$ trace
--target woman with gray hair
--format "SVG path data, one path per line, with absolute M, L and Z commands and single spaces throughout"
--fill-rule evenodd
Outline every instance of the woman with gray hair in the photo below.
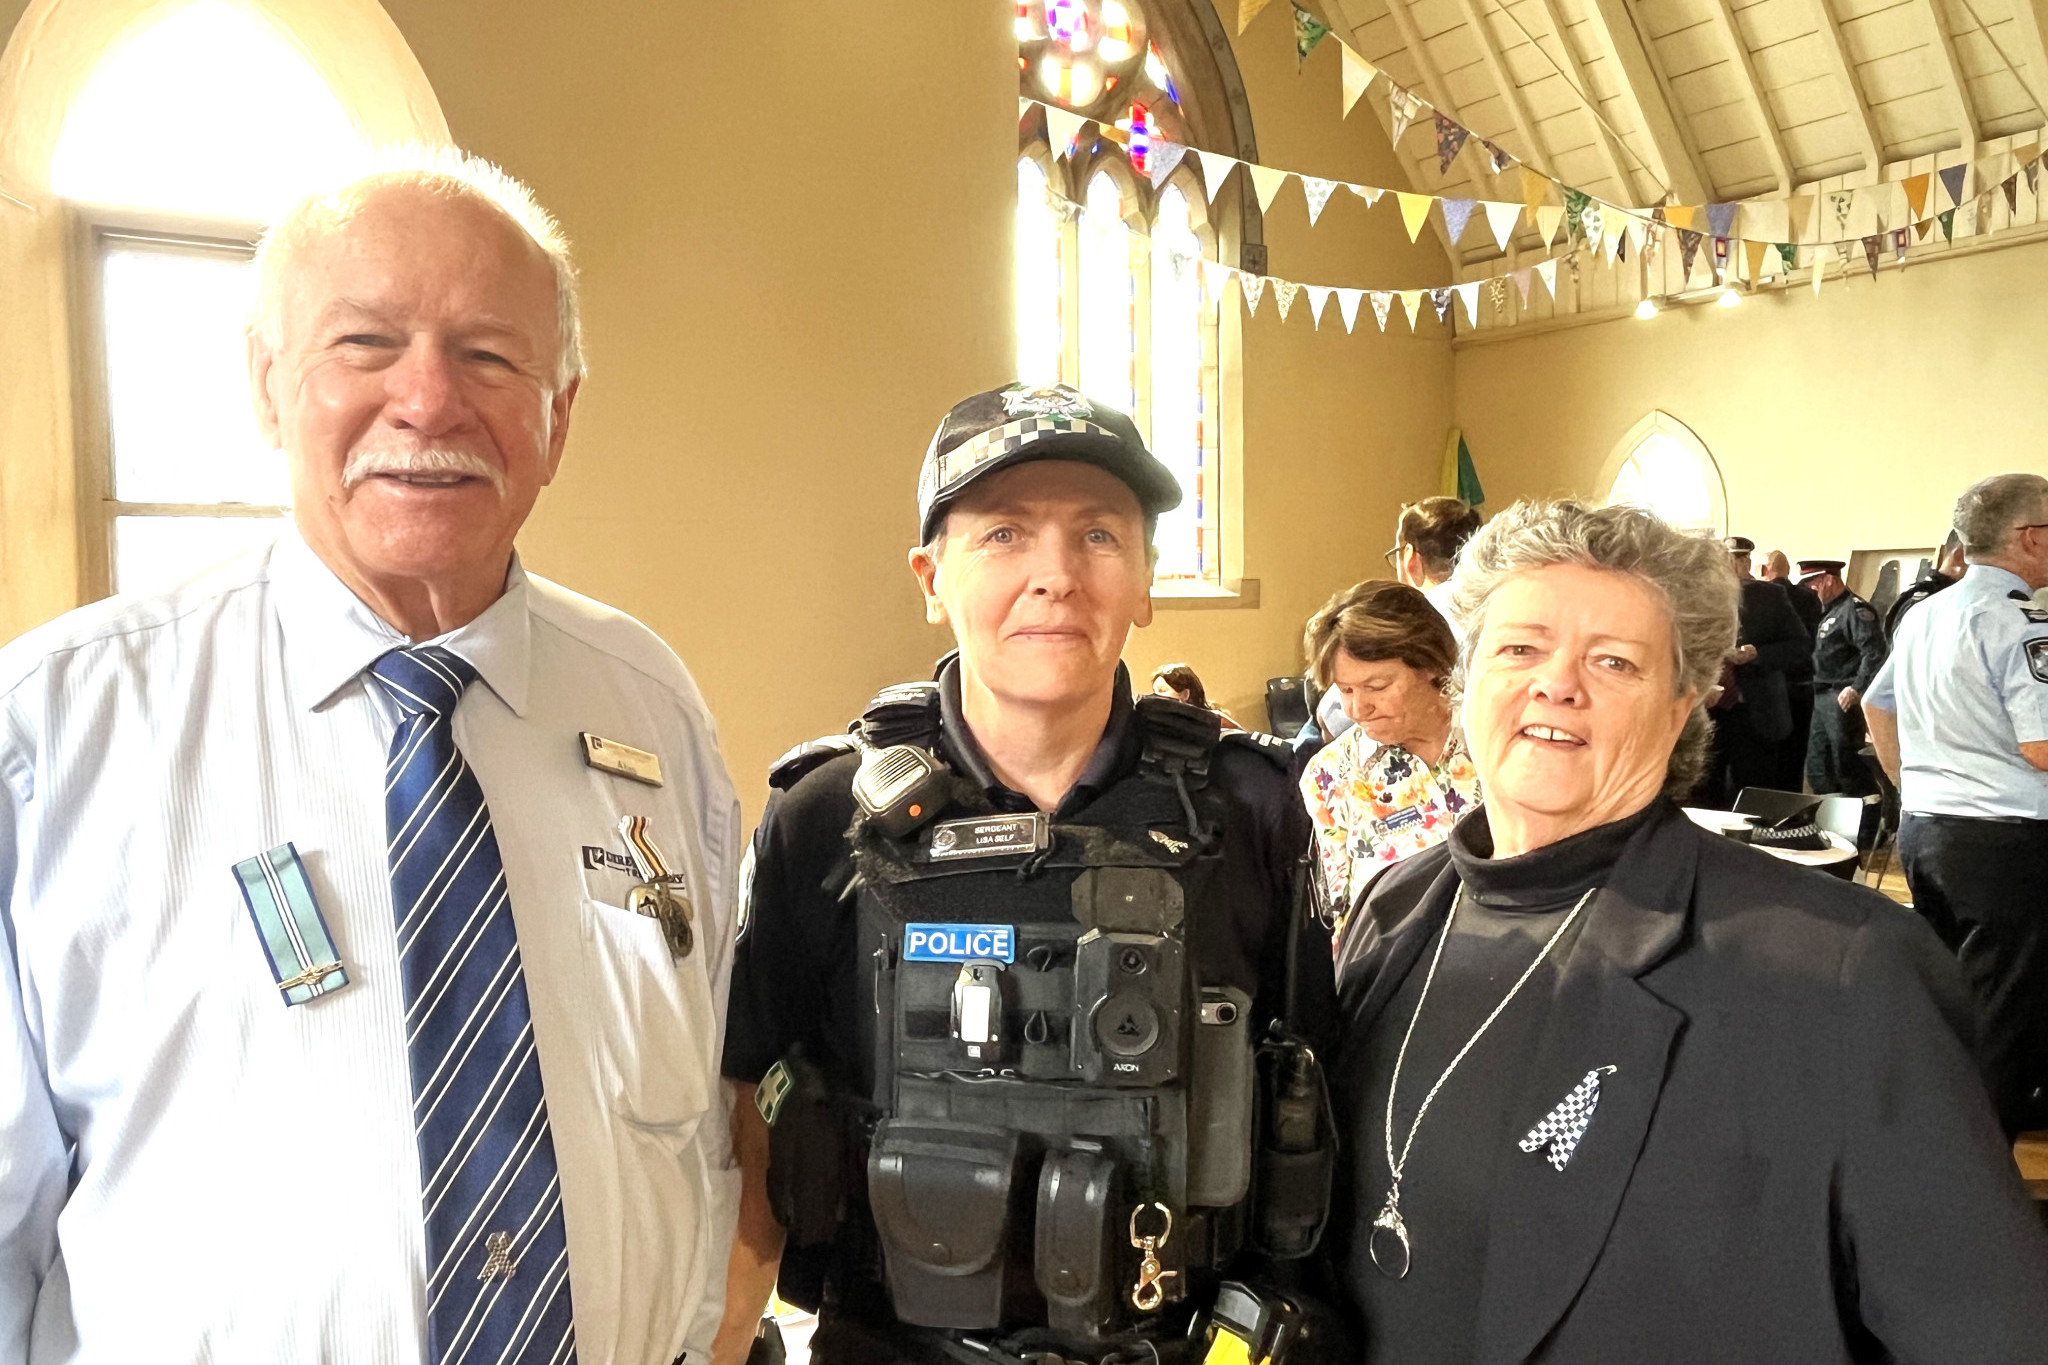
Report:
M 1524 502 L 1495 518 L 1464 550 L 1452 602 L 1465 624 L 1463 726 L 1487 799 L 1441 846 L 1403 862 L 1377 883 L 1339 964 L 1345 1033 L 1331 1072 L 1348 1156 L 1331 1222 L 1334 1269 L 1362 1320 L 1373 1365 L 1427 1362 L 1856 1361 L 2038 1362 L 2048 1335 L 2048 1240 L 2018 1178 L 1968 1054 L 1970 1004 L 1952 962 L 1917 918 L 1873 892 L 1774 859 L 1693 826 L 1674 804 L 1698 776 L 1709 736 L 1701 704 L 1735 638 L 1737 586 L 1720 545 L 1678 533 L 1638 508 Z

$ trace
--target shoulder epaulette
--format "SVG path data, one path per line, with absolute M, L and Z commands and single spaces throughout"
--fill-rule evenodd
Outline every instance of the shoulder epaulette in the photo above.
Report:
M 941 722 L 939 685 L 934 681 L 922 681 L 898 684 L 884 689 L 867 706 L 858 723 L 862 738 L 873 748 L 882 748 L 906 743 L 932 749 L 937 743 Z
M 1209 763 L 1221 730 L 1221 719 L 1214 712 L 1158 695 L 1138 696 L 1134 711 L 1142 733 L 1141 769 L 1172 780 L 1178 775 L 1191 788 L 1198 788 L 1206 782 Z
M 1284 770 L 1291 768 L 1293 757 L 1293 749 L 1286 741 L 1277 736 L 1267 733 L 1240 729 L 1223 731 L 1219 742 L 1249 749 L 1267 759 Z
M 771 764 L 768 777 L 769 785 L 776 790 L 789 790 L 811 771 L 839 756 L 856 750 L 858 746 L 850 734 L 839 734 L 803 742 L 788 750 Z

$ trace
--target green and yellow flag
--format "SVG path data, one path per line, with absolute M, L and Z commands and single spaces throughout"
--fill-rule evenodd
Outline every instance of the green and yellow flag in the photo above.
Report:
M 1485 496 L 1472 456 L 1459 428 L 1453 427 L 1449 431 L 1444 452 L 1440 486 L 1442 495 L 1457 498 L 1476 508 L 1484 502 Z

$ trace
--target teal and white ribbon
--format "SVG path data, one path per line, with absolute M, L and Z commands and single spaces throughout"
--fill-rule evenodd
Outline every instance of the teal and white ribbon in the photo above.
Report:
M 286 1005 L 298 1005 L 346 986 L 349 979 L 335 949 L 295 846 L 289 842 L 236 864 L 233 870 L 266 952 L 276 982 Z

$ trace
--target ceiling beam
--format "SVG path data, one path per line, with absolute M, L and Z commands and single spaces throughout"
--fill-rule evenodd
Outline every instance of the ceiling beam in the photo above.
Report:
M 1596 139 L 1621 193 L 1620 203 L 1635 207 L 1639 197 L 1637 187 L 1626 165 L 1618 142 L 1594 104 L 1595 100 L 1577 52 L 1570 40 L 1556 0 L 1539 0 L 1546 20 L 1564 58 L 1564 72 L 1585 105 L 1595 127 Z
M 1865 169 L 1873 184 L 1882 179 L 1884 171 L 1883 144 L 1872 111 L 1856 77 L 1830 0 L 1809 0 L 1819 22 L 1816 33 L 1851 114 L 1860 149 L 1865 157 Z M 2032 0 L 2017 0 L 2023 5 Z
M 1676 118 L 1677 104 L 1659 67 L 1652 61 L 1624 0 L 1582 0 L 1583 7 L 1604 55 L 1615 64 L 1621 85 L 1647 137 L 1654 174 L 1679 203 L 1698 204 L 1712 198 L 1711 183 L 1687 127 Z
M 1792 188 L 1793 173 L 1781 131 L 1769 106 L 1750 51 L 1742 35 L 1728 0 L 1711 0 L 1710 8 L 1713 19 L 1722 36 L 1736 70 L 1742 95 L 1751 112 L 1781 194 L 1789 194 Z M 1931 6 L 1932 0 L 1920 0 Z
M 1484 62 L 1500 93 L 1525 147 L 1522 159 L 1540 172 L 1555 178 L 1555 167 L 1550 150 L 1540 135 L 1517 81 L 1506 65 L 1499 44 L 1479 7 L 1479 0 L 1460 0 L 1461 11 L 1478 41 Z
M 1401 0 L 1387 0 L 1402 41 L 1415 61 L 1421 76 L 1424 95 L 1446 116 L 1462 124 L 1463 120 L 1449 101 L 1444 80 L 1422 40 L 1417 26 Z M 1386 125 L 1392 153 L 1413 193 L 1432 193 L 1419 183 L 1415 163 L 1402 152 L 1399 141 L 1391 138 L 1391 122 Z M 1440 214 L 1431 214 L 1430 221 L 1450 263 L 1455 268 L 1462 263 L 1462 254 L 1451 240 Z M 1346 6 L 1346 0 L 1329 0 L 1334 17 L 1341 17 L 1347 25 L 1350 41 L 1347 45 L 1357 50 L 1357 24 Z M 1376 100 L 1375 116 L 1391 119 L 1387 99 Z
M 2013 19 L 2014 35 L 2019 43 L 2019 55 L 2030 73 L 2023 80 L 2015 70 L 2015 78 L 2020 79 L 2031 101 L 2044 118 L 2048 120 L 2048 103 L 2044 103 L 2044 84 L 2048 84 L 2048 44 L 2044 44 L 2044 24 L 2042 14 L 2043 0 L 2011 0 L 2009 7 Z
M 1929 46 L 1936 56 L 1936 71 L 1954 114 L 1964 160 L 1974 160 L 1976 144 L 1982 139 L 1978 118 L 1955 48 L 1953 35 L 1942 20 L 1933 0 L 1917 0 L 1917 9 L 1930 32 Z

